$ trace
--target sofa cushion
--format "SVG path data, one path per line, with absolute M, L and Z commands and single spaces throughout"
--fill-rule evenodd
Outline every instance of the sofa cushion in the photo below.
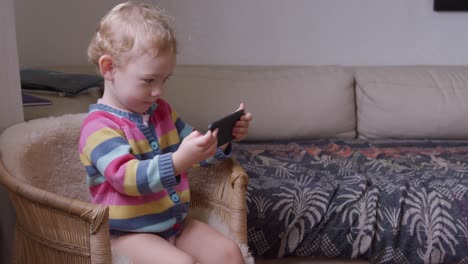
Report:
M 166 90 L 165 99 L 169 101 L 182 118 L 203 133 L 209 123 L 237 109 L 240 102 L 245 102 L 248 111 L 254 115 L 254 121 L 251 125 L 248 139 L 259 140 L 284 139 L 306 139 L 322 137 L 328 137 L 351 138 L 355 136 L 355 114 L 353 84 L 353 78 L 351 73 L 338 66 L 191 66 L 177 66 L 174 76 L 168 83 Z
M 359 67 L 355 69 L 356 73 L 357 125 L 357 131 L 360 138 L 430 138 L 463 139 L 468 138 L 468 66 L 381 66 L 379 67 Z

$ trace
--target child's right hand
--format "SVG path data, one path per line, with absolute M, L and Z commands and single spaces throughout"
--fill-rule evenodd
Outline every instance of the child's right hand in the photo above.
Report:
M 214 156 L 217 150 L 217 134 L 218 132 L 217 129 L 213 132 L 209 131 L 203 135 L 197 131 L 192 131 L 182 142 L 177 151 L 174 152 L 172 157 L 173 161 L 174 171 L 175 175 L 179 175 L 183 171 L 187 170 L 195 164 L 207 159 L 208 158 Z

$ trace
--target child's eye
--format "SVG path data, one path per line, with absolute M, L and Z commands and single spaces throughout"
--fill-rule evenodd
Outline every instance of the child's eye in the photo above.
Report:
M 155 79 L 143 79 L 144 82 L 148 84 L 152 83 L 154 80 Z

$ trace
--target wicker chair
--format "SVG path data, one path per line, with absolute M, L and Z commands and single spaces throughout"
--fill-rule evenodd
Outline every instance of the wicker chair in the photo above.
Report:
M 2 155 L 0 166 L 0 183 L 5 186 L 16 212 L 15 237 L 13 255 L 13 263 L 112 263 L 112 256 L 108 228 L 108 207 L 89 203 L 89 194 L 85 184 L 85 170 L 80 164 L 77 149 L 77 144 L 81 122 L 85 114 L 63 115 L 65 116 L 39 119 L 14 125 L 3 132 L 0 138 L 0 148 Z M 192 169 L 189 174 L 191 189 L 192 209 L 197 208 L 212 212 L 229 228 L 231 236 L 240 244 L 246 245 L 246 187 L 248 179 L 244 171 L 234 159 L 228 159 L 220 164 L 209 168 Z

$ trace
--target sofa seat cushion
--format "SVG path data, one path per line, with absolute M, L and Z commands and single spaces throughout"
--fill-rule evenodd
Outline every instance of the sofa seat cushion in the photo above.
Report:
M 297 139 L 327 137 L 352 138 L 355 136 L 355 113 L 353 83 L 353 75 L 339 66 L 211 66 L 178 66 L 174 75 L 168 83 L 165 97 L 184 120 L 204 133 L 209 123 L 237 109 L 240 102 L 246 103 L 247 110 L 253 113 L 255 121 L 251 123 L 248 139 L 266 140 L 275 139 Z
M 468 66 L 383 66 L 379 67 L 357 67 L 356 72 L 357 127 L 358 137 L 365 138 L 430 138 L 453 139 L 468 139 Z
M 368 259 L 370 263 L 463 263 L 468 261 L 468 147 L 468 141 L 402 140 L 341 140 L 323 139 L 321 140 L 288 142 L 235 144 L 235 154 L 250 177 L 247 193 L 248 211 L 248 236 L 249 246 L 254 255 L 269 258 L 296 256 L 352 258 Z

